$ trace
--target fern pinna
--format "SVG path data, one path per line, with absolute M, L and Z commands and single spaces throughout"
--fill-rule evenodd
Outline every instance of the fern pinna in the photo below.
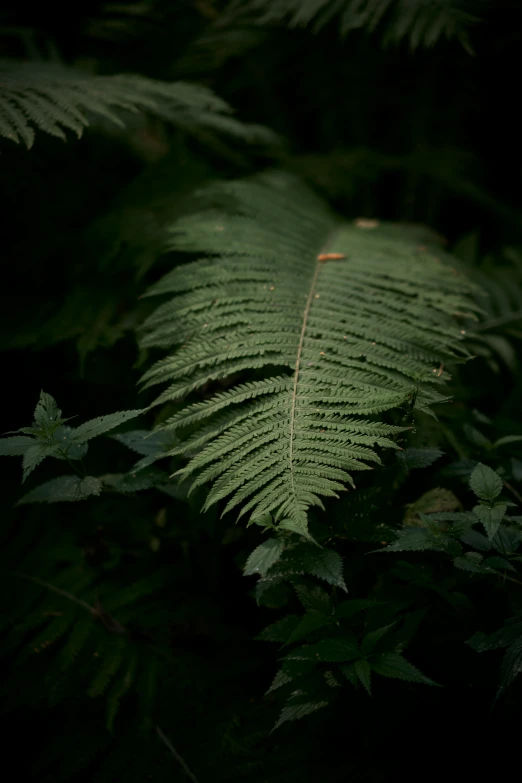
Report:
M 159 306 L 143 327 L 142 346 L 175 349 L 172 354 L 156 363 L 144 376 L 145 387 L 169 383 L 155 403 L 177 400 L 210 383 L 255 369 L 257 376 L 181 409 L 165 422 L 164 429 L 190 433 L 170 453 L 188 455 L 189 463 L 178 472 L 183 478 L 195 475 L 193 486 L 213 482 L 205 507 L 227 498 L 224 513 L 241 505 L 240 516 L 249 513 L 252 521 L 272 513 L 280 527 L 307 535 L 307 510 L 354 483 L 352 474 L 381 461 L 374 447 L 398 448 L 394 438 L 404 428 L 378 419 L 381 413 L 404 406 L 427 410 L 430 404 L 446 399 L 434 388 L 447 377 L 442 364 L 467 356 L 462 344 L 464 331 L 456 319 L 473 311 L 469 285 L 425 229 L 384 225 L 370 220 L 342 221 L 302 183 L 286 173 L 268 172 L 258 177 L 217 186 L 206 192 L 212 206 L 175 224 L 167 248 L 204 254 L 204 258 L 173 269 L 147 293 L 151 295 L 175 295 Z
M 442 38 L 450 39 L 457 38 L 467 51 L 471 51 L 467 28 L 478 21 L 459 0 L 381 0 L 337 0 L 333 3 L 325 0 L 249 0 L 233 0 L 228 11 L 230 18 L 252 18 L 259 25 L 275 24 L 284 21 L 290 27 L 310 27 L 315 34 L 334 20 L 342 37 L 355 30 L 364 29 L 370 33 L 379 30 L 384 33 L 384 44 L 398 44 L 406 38 L 412 50 L 419 48 L 433 46 Z

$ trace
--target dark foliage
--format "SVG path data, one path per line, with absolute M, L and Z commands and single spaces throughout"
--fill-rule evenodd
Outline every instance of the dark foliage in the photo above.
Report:
M 1 644 L 5 761 L 20 775 L 40 783 L 162 781 L 271 783 L 369 781 L 448 770 L 457 758 L 471 775 L 508 771 L 519 721 L 522 673 L 522 244 L 519 123 L 514 86 L 521 66 L 522 10 L 515 0 L 232 0 L 194 0 L 103 3 L 82 1 L 67 10 L 8 2 L 0 12 L 0 142 L 5 280 L 0 293 L 0 341 L 8 384 L 2 431 Z M 280 487 L 292 474 L 293 506 Z M 159 398 L 147 389 L 157 381 L 168 383 Z M 314 412 L 298 409 L 300 394 L 313 402 Z M 288 460 L 286 435 L 288 420 L 295 438 Z M 319 367 L 308 355 L 322 340 Z M 238 506 L 222 516 L 231 497 Z

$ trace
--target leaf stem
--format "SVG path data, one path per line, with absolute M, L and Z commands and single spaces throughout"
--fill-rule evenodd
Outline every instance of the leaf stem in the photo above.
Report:
M 156 726 L 156 731 L 158 735 L 162 741 L 166 746 L 171 753 L 178 762 L 182 768 L 186 776 L 194 783 L 198 783 L 198 780 L 192 772 L 182 757 L 169 740 L 159 726 Z

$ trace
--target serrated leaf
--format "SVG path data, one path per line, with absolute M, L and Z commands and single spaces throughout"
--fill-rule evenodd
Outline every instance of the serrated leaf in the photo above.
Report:
M 59 448 L 59 443 L 47 440 L 40 441 L 36 441 L 24 452 L 22 465 L 23 467 L 23 473 L 22 484 L 34 469 L 48 456 L 56 456 Z
M 295 533 L 304 538 L 312 543 L 316 543 L 311 535 L 310 535 L 307 524 L 305 520 L 301 521 L 296 521 L 288 519 L 284 519 L 278 524 L 278 528 L 291 532 Z
M 360 659 L 354 662 L 354 670 L 359 680 L 367 692 L 371 697 L 371 669 L 370 665 L 366 659 Z
M 491 634 L 487 635 L 482 632 L 475 633 L 466 643 L 473 649 L 478 652 L 488 651 L 508 646 L 522 637 L 522 622 L 516 621 L 506 625 L 500 629 Z
M 272 730 L 273 731 L 281 726 L 283 723 L 300 719 L 328 705 L 328 701 L 312 701 L 299 704 L 295 704 L 291 706 L 284 707 L 277 722 Z
M 110 487 L 115 491 L 126 494 L 144 490 L 165 483 L 168 477 L 168 473 L 150 468 L 145 468 L 138 472 L 132 472 L 124 474 L 120 474 L 106 475 L 101 477 L 103 484 Z
M 64 421 L 62 418 L 62 412 L 58 407 L 56 402 L 52 396 L 42 391 L 41 391 L 39 400 L 36 406 L 34 414 L 34 419 L 37 426 L 46 434 L 50 434 L 56 426 L 58 426 Z
M 384 605 L 384 602 L 375 601 L 370 599 L 353 599 L 351 600 L 343 601 L 336 607 L 334 612 L 336 619 L 346 619 L 351 617 L 358 612 L 375 607 Z
M 272 608 L 278 608 L 286 603 L 286 598 L 285 594 L 289 587 L 283 583 L 283 579 L 273 578 L 260 578 L 256 584 L 254 592 L 256 603 L 259 605 L 263 604 Z M 268 597 L 264 594 L 268 593 Z M 264 597 L 264 601 L 260 600 Z M 275 593 L 275 602 L 274 600 Z
M 287 615 L 287 616 L 263 629 L 260 634 L 256 637 L 257 640 L 284 643 L 293 631 L 300 623 L 300 617 L 296 615 Z
M 272 515 L 269 513 L 265 513 L 258 516 L 252 517 L 248 520 L 247 528 L 253 524 L 257 525 L 264 529 L 271 528 L 275 527 L 274 524 Z
M 300 678 L 306 676 L 308 677 L 313 674 L 316 669 L 317 660 L 303 656 L 291 658 L 287 656 L 283 661 L 282 668 L 287 675 L 292 679 Z
M 507 650 L 501 666 L 500 677 L 500 683 L 497 695 L 498 699 L 512 683 L 522 671 L 522 636 L 511 644 Z
M 134 467 L 134 471 L 140 470 L 169 455 L 169 452 L 179 444 L 179 440 L 173 431 L 163 431 L 151 432 L 147 430 L 135 430 L 110 436 L 112 438 L 136 453 L 142 455 L 142 459 L 138 461 Z
M 269 576 L 289 577 L 308 574 L 323 580 L 346 591 L 346 587 L 342 572 L 342 558 L 336 551 L 304 543 L 296 546 L 286 551 L 284 556 L 269 572 Z
M 99 436 L 144 413 L 147 409 L 132 410 L 119 412 L 99 417 L 86 422 L 73 430 L 71 440 L 77 443 L 84 443 L 91 439 Z
M 100 495 L 102 487 L 102 481 L 98 478 L 89 476 L 84 478 L 73 476 L 62 476 L 51 480 L 37 487 L 20 499 L 17 504 L 25 504 L 41 502 L 51 503 L 56 502 L 70 502 L 81 501 L 92 495 Z
M 437 448 L 408 448 L 396 453 L 396 458 L 405 468 L 409 470 L 425 468 L 431 465 L 442 456 L 444 455 L 444 452 Z
M 343 638 L 327 639 L 322 640 L 314 644 L 303 647 L 288 655 L 286 659 L 291 660 L 315 660 L 319 662 L 340 662 L 353 660 L 361 655 L 355 634 L 346 633 Z
M 252 552 L 248 558 L 243 572 L 244 576 L 259 574 L 264 577 L 270 568 L 279 560 L 285 548 L 285 544 L 283 538 L 272 538 L 265 541 L 261 544 Z
M 0 456 L 21 456 L 26 452 L 29 447 L 35 443 L 34 439 L 32 437 L 20 436 L 14 436 L 0 439 Z
M 316 585 L 309 587 L 302 585 L 295 586 L 295 591 L 301 603 L 305 609 L 316 610 L 328 616 L 331 612 L 331 599 L 327 592 L 320 587 Z
M 397 623 L 395 622 L 388 625 L 370 632 L 363 637 L 361 644 L 361 651 L 366 655 L 370 654 L 378 643 Z
M 340 665 L 340 669 L 343 674 L 354 687 L 357 688 L 359 683 L 357 675 L 355 671 L 355 667 L 354 663 L 345 665 L 341 666 Z
M 463 543 L 467 544 L 475 549 L 482 551 L 489 551 L 491 548 L 491 544 L 487 537 L 477 531 L 473 530 L 468 530 L 459 538 Z
M 398 652 L 402 652 L 409 644 L 415 635 L 420 624 L 426 615 L 428 611 L 427 609 L 421 609 L 408 613 L 402 626 L 394 635 L 394 647 Z
M 461 570 L 467 571 L 473 573 L 484 573 L 484 569 L 482 564 L 483 556 L 476 552 L 468 552 L 464 556 L 455 558 L 453 562 L 455 566 Z
M 511 571 L 516 573 L 516 569 L 506 560 L 498 556 L 494 556 L 488 558 L 483 561 L 483 566 L 486 568 L 491 568 L 497 570 L 506 570 Z
M 373 550 L 377 552 L 422 551 L 433 550 L 440 551 L 441 546 L 434 538 L 430 531 L 423 529 L 408 528 L 399 532 L 397 540 L 379 550 Z
M 502 555 L 511 555 L 517 550 L 521 542 L 521 532 L 515 529 L 510 528 L 502 524 L 492 541 L 493 548 Z
M 289 683 L 294 679 L 288 672 L 281 668 L 276 674 L 270 686 L 265 695 L 269 694 L 283 686 Z
M 341 684 L 334 674 L 331 670 L 328 670 L 323 673 L 324 679 L 327 685 L 332 688 L 336 688 L 341 687 Z
M 383 653 L 372 657 L 370 662 L 372 670 L 378 674 L 385 677 L 400 679 L 406 681 L 413 682 L 435 686 L 436 683 L 424 675 L 414 666 L 401 655 L 397 653 Z
M 492 501 L 499 495 L 502 489 L 502 479 L 490 468 L 480 462 L 472 472 L 469 482 L 470 488 L 480 499 Z
M 330 621 L 329 617 L 316 610 L 309 610 L 300 621 L 298 625 L 293 630 L 285 641 L 285 646 L 300 640 L 306 639 L 317 631 L 327 626 Z
M 488 537 L 490 541 L 494 538 L 497 533 L 507 510 L 507 505 L 503 504 L 498 504 L 494 506 L 478 505 L 474 507 L 473 512 L 475 515 L 483 525 Z
M 88 444 L 76 443 L 72 438 L 73 428 L 67 425 L 61 425 L 53 432 L 52 437 L 59 445 L 59 453 L 54 455 L 59 459 L 80 460 L 84 458 L 88 451 Z

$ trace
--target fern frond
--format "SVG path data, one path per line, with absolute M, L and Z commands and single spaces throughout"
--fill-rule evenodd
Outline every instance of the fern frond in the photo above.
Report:
M 383 42 L 396 44 L 407 38 L 412 49 L 422 46 L 431 47 L 442 38 L 457 38 L 466 49 L 470 49 L 467 33 L 467 27 L 478 20 L 463 8 L 463 3 L 456 0 L 333 0 L 256 0 L 235 0 L 228 10 L 232 18 L 253 15 L 258 24 L 263 25 L 284 22 L 290 27 L 305 27 L 311 25 L 312 32 L 318 32 L 334 19 L 338 19 L 339 31 L 342 38 L 353 30 L 363 28 L 372 34 L 384 21 L 386 28 Z
M 273 143 L 276 137 L 269 130 L 253 125 L 246 125 L 233 118 L 231 107 L 205 86 L 178 82 L 169 83 L 134 75 L 93 76 L 70 67 L 45 63 L 20 62 L 4 60 L 0 62 L 0 135 L 17 143 L 23 142 L 29 149 L 33 145 L 36 128 L 61 139 L 66 140 L 66 131 L 73 131 L 79 139 L 93 117 L 101 117 L 120 127 L 125 127 L 124 114 L 144 112 L 152 114 L 188 131 L 204 127 L 254 141 Z
M 192 457 L 179 474 L 184 477 L 197 473 L 194 485 L 214 481 L 205 506 L 227 499 L 226 512 L 242 504 L 241 516 L 249 510 L 253 518 L 271 511 L 278 520 L 290 519 L 305 532 L 307 508 L 322 504 L 321 497 L 334 496 L 348 484 L 353 486 L 352 471 L 369 469 L 368 462 L 381 462 L 374 447 L 391 447 L 402 427 L 379 421 L 377 415 L 406 404 L 423 408 L 432 400 L 442 399 L 430 387 L 444 380 L 441 363 L 467 356 L 461 344 L 463 337 L 452 316 L 474 309 L 469 294 L 471 287 L 426 236 L 419 246 L 419 230 L 367 221 L 343 222 L 313 193 L 292 176 L 274 171 L 251 180 L 230 183 L 210 190 L 208 197 L 230 209 L 204 211 L 175 224 L 168 247 L 212 256 L 174 269 L 149 291 L 149 295 L 176 294 L 153 313 L 144 326 L 142 346 L 181 347 L 144 374 L 144 385 L 170 384 L 155 403 L 178 399 L 209 383 L 253 368 L 263 375 L 180 410 L 163 425 L 166 430 L 193 429 L 188 438 L 170 452 Z

